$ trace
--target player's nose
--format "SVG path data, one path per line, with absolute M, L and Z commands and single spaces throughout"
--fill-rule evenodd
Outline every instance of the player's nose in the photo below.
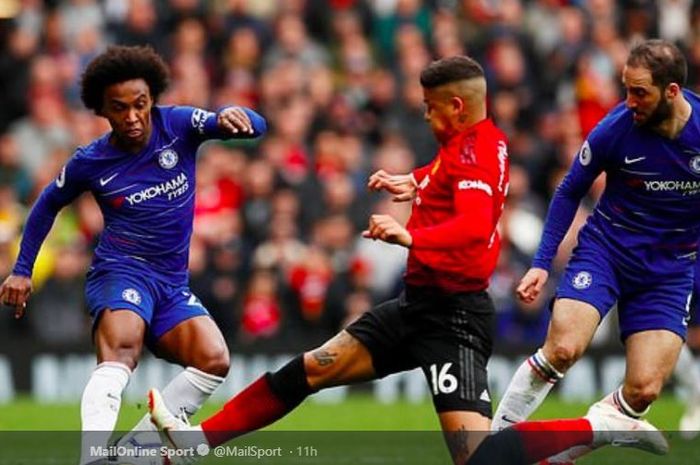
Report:
M 126 118 L 126 122 L 129 123 L 134 123 L 138 121 L 138 113 L 135 109 L 131 108 L 127 113 Z

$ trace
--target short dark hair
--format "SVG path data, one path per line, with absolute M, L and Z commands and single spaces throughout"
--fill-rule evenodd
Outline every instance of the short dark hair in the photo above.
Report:
M 484 71 L 480 64 L 471 58 L 466 56 L 453 56 L 440 59 L 429 64 L 420 74 L 420 82 L 423 87 L 429 89 L 453 82 L 468 79 L 480 77 L 484 77 Z
M 101 110 L 106 87 L 118 83 L 134 79 L 143 79 L 148 85 L 152 98 L 156 101 L 169 84 L 169 74 L 168 67 L 160 56 L 149 46 L 111 46 L 106 51 L 95 58 L 89 63 L 82 76 L 81 85 L 81 98 L 85 106 L 98 114 Z
M 687 62 L 684 56 L 677 46 L 668 41 L 657 39 L 642 42 L 633 47 L 626 62 L 628 66 L 635 67 L 643 67 L 647 69 L 651 72 L 653 84 L 662 89 L 672 83 L 676 83 L 681 87 L 685 85 L 687 78 Z

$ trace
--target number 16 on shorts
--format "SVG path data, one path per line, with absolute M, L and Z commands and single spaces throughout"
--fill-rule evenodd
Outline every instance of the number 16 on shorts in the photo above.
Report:
M 430 377 L 433 393 L 434 395 L 443 394 L 449 394 L 455 391 L 458 386 L 458 381 L 456 377 L 448 372 L 452 365 L 452 362 L 443 364 L 439 369 L 437 364 L 433 364 L 429 366 L 430 373 Z

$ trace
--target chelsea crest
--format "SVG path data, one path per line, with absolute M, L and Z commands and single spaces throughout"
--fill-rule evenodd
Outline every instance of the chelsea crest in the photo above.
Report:
M 697 174 L 700 174 L 700 155 L 696 155 L 690 160 L 689 165 L 692 171 Z
M 161 152 L 159 156 L 159 163 L 162 168 L 166 169 L 170 169 L 174 167 L 177 163 L 179 158 L 177 152 L 171 149 L 166 149 Z

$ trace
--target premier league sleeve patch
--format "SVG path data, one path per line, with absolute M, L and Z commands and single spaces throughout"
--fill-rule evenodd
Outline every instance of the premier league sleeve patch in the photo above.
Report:
M 586 166 L 589 165 L 592 159 L 592 151 L 589 142 L 586 140 L 581 147 L 578 155 L 579 161 L 582 166 Z
M 216 117 L 215 113 L 204 110 L 198 108 L 193 111 L 191 118 L 192 127 L 196 129 L 200 135 L 204 135 L 206 121 L 211 117 Z

